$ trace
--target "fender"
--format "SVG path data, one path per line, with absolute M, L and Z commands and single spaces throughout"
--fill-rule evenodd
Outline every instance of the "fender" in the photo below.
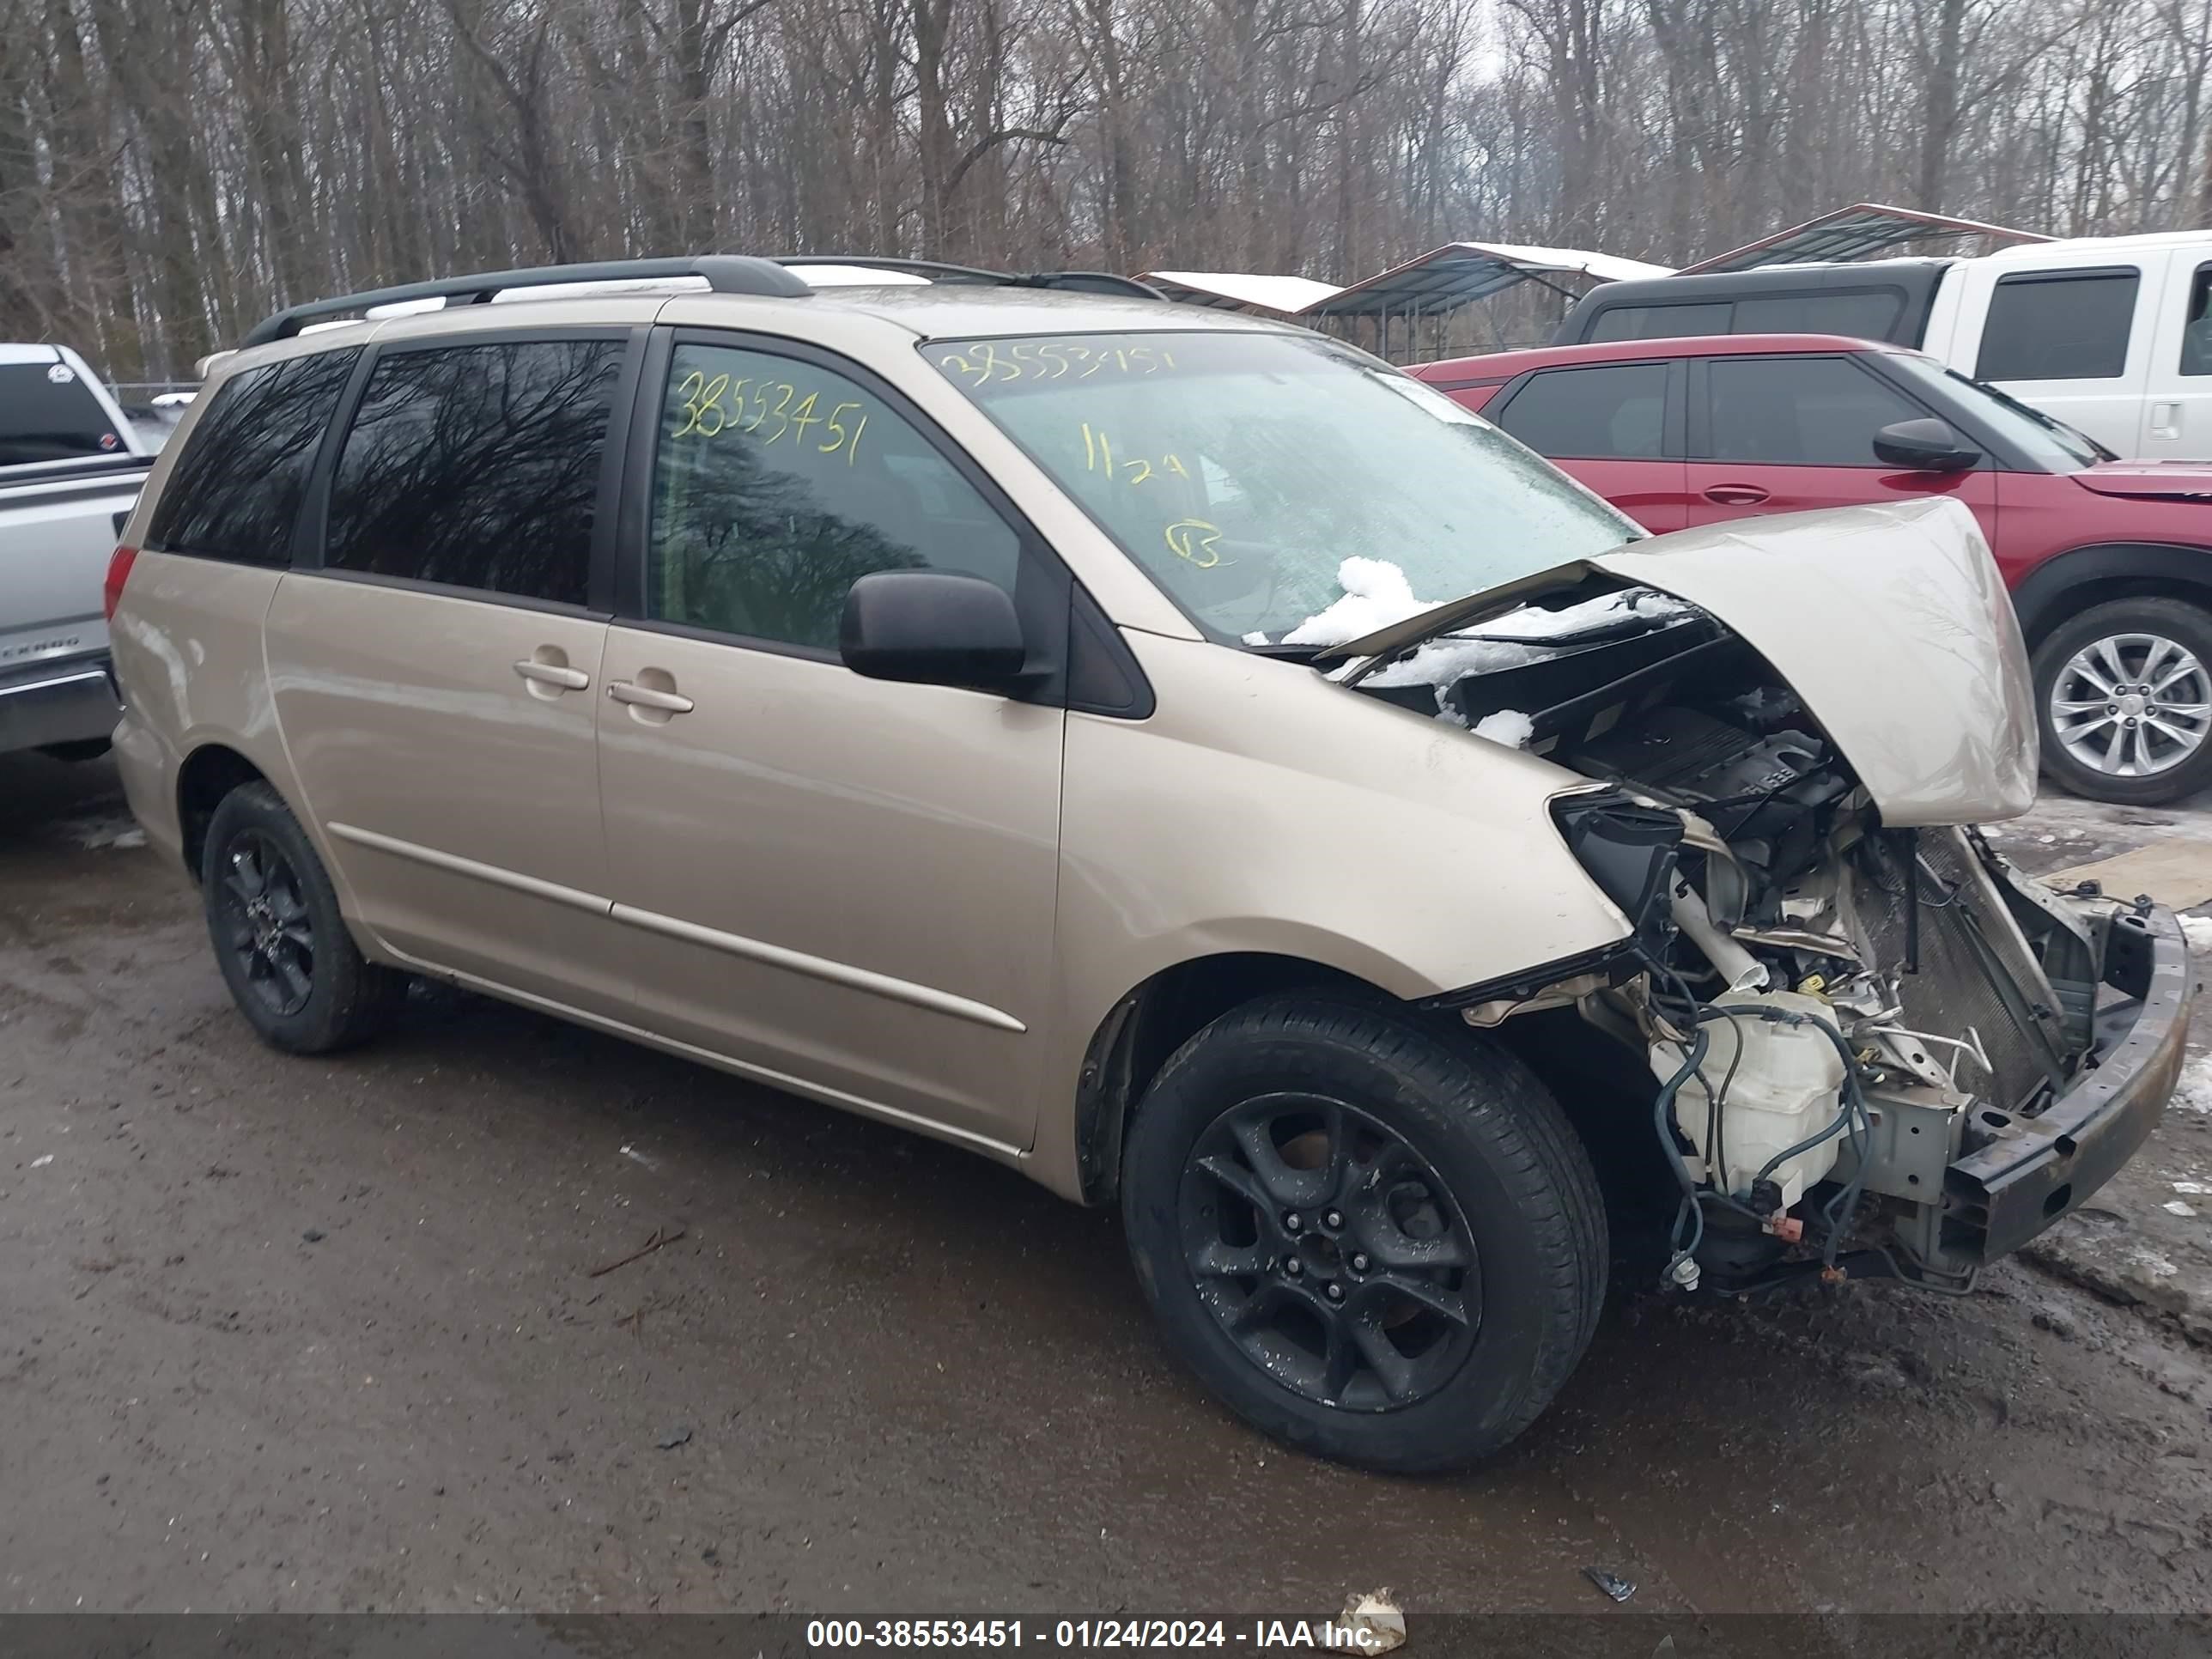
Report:
M 2180 544 L 2116 542 L 2077 547 L 2045 561 L 2032 568 L 2012 591 L 2021 631 L 2032 645 L 2065 617 L 2067 595 L 2087 585 L 2122 582 L 2165 588 L 2197 589 L 2212 601 L 2212 548 Z

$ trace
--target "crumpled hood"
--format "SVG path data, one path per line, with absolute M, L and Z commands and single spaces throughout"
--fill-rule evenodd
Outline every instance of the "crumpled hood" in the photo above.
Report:
M 1769 660 L 1822 725 L 1892 827 L 1959 824 L 2016 817 L 2033 804 L 2040 755 L 2027 658 L 2009 598 L 1971 511 L 1942 498 L 1758 518 L 1655 537 L 1589 560 L 1596 568 L 1687 600 L 1713 616 Z
M 2198 463 L 2130 461 L 2103 463 L 2069 475 L 2078 485 L 2100 495 L 2117 497 L 2212 500 L 2212 467 Z

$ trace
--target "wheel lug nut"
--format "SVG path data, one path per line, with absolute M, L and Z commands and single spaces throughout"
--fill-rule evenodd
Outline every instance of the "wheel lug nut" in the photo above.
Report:
M 2130 728 L 2135 728 L 2138 724 L 2137 718 L 2130 717 L 2125 720 L 2125 726 Z
M 1285 1259 L 1283 1264 L 1285 1273 L 1293 1277 L 1300 1275 L 1303 1271 L 1303 1264 L 1297 1257 L 1293 1256 Z
M 1331 1210 L 1323 1216 L 1324 1225 L 1332 1230 L 1340 1228 L 1342 1224 L 1342 1216 L 1338 1211 Z
M 1364 1273 L 1367 1271 L 1370 1264 L 1368 1257 L 1364 1254 L 1354 1254 L 1350 1260 L 1350 1266 L 1355 1273 Z
M 1285 1214 L 1284 1220 L 1284 1225 L 1286 1231 L 1294 1233 L 1300 1231 L 1304 1224 L 1303 1219 L 1295 1211 Z
M 1326 1286 L 1325 1293 L 1328 1300 L 1334 1302 L 1342 1300 L 1345 1293 L 1342 1285 L 1331 1282 Z

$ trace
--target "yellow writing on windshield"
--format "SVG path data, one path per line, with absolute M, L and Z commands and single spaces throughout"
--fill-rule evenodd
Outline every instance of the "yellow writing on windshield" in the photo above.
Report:
M 979 386 L 1029 380 L 1085 380 L 1103 373 L 1110 376 L 1150 375 L 1177 367 L 1171 350 L 1144 345 L 1116 346 L 1100 341 L 1024 341 L 1008 343 L 985 341 L 939 355 L 934 361 L 942 372 Z
M 788 438 L 796 445 L 808 443 L 810 429 L 818 427 L 828 441 L 811 441 L 817 453 L 843 453 L 851 465 L 869 417 L 860 403 L 850 399 L 834 404 L 826 415 L 820 411 L 824 394 L 788 381 L 713 375 L 695 369 L 678 382 L 676 393 L 683 422 L 671 434 L 673 438 L 715 437 L 729 431 L 752 437 L 768 446 Z M 857 421 L 849 418 L 853 411 L 861 411 Z
M 1200 568 L 1212 568 L 1224 562 L 1218 550 L 1222 532 L 1217 526 L 1200 519 L 1184 519 L 1167 526 L 1164 533 L 1166 544 L 1174 554 Z
M 1133 487 L 1143 484 L 1157 477 L 1173 476 L 1188 479 L 1191 476 L 1178 456 L 1171 453 L 1154 459 L 1144 457 L 1116 456 L 1110 439 L 1103 429 L 1092 428 L 1087 421 L 1079 425 L 1085 447 L 1086 472 L 1102 473 L 1107 477 Z

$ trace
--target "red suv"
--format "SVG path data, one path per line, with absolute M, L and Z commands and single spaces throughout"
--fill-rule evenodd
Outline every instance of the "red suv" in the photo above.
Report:
M 2119 461 L 2091 438 L 1911 350 L 1823 336 L 1730 336 L 1605 343 L 1511 352 L 1425 364 L 1411 372 L 1499 425 L 1656 532 L 1744 516 L 1946 495 L 1974 511 L 2010 589 L 2033 661 L 2046 773 L 2079 795 L 2141 805 L 2172 800 L 2212 781 L 2212 465 Z

